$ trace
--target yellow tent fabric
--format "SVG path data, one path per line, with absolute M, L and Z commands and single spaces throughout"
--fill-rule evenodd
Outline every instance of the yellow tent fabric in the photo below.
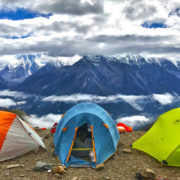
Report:
M 147 133 L 145 134 L 135 142 L 132 145 L 133 148 L 143 151 L 149 154 L 161 162 L 162 164 L 170 166 L 179 166 L 180 168 L 180 108 L 176 108 L 165 113 L 160 116 L 159 117 L 155 123 Z

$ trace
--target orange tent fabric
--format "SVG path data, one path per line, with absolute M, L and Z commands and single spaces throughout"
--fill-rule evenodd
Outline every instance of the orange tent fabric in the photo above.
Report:
M 0 140 L 0 151 L 2 147 L 6 136 L 9 129 L 12 123 L 13 122 L 17 115 L 13 113 L 2 111 L 0 111 L 0 133 L 1 131 Z
M 9 112 L 4 111 L 0 111 L 0 162 L 3 161 L 22 155 L 28 152 L 33 150 L 37 150 L 40 146 L 44 148 L 46 148 L 42 140 L 39 136 L 29 124 L 25 122 L 16 114 Z

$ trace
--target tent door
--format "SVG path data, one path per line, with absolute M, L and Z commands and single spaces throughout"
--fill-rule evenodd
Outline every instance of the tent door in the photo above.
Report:
M 94 160 L 96 164 L 97 162 L 96 155 L 95 146 L 94 139 L 93 126 L 91 125 L 92 141 L 93 146 Z
M 83 124 L 83 125 L 76 129 L 72 144 L 71 143 L 71 147 L 67 160 L 68 163 L 68 160 L 71 161 L 71 159 L 78 159 L 85 162 L 90 163 L 96 163 L 95 145 L 94 144 L 93 126 L 88 126 L 88 124 L 87 123 Z
M 75 139 L 77 134 L 78 127 L 76 127 L 75 130 L 75 134 L 72 142 L 71 147 L 69 151 L 68 158 L 67 156 L 66 162 L 70 161 L 69 160 L 69 158 L 71 154 L 72 148 L 74 144 Z

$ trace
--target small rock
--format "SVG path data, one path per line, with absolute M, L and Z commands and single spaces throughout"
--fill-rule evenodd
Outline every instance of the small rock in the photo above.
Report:
M 78 177 L 74 177 L 70 180 L 78 180 Z
M 136 178 L 134 179 L 142 180 L 149 179 L 148 176 L 142 173 L 137 172 L 134 177 Z
M 65 166 L 63 166 L 66 171 L 67 169 L 67 167 Z
M 31 169 L 29 168 L 24 169 L 27 171 L 31 171 Z
M 151 169 L 150 168 L 146 168 L 144 173 L 150 178 L 155 178 L 156 176 L 155 172 Z
M 10 174 L 11 173 L 6 173 L 6 176 L 9 176 Z
M 104 177 L 104 179 L 109 180 L 110 180 L 110 177 Z
M 129 148 L 126 148 L 122 149 L 122 152 L 127 154 L 131 154 L 132 152 L 133 151 Z
M 44 139 L 48 139 L 50 137 L 49 134 L 45 136 Z
M 16 167 L 20 167 L 20 165 L 18 164 L 14 164 L 6 166 L 7 169 L 16 168 Z
M 96 166 L 96 170 L 100 170 L 104 169 L 104 164 L 99 164 Z
M 61 175 L 59 174 L 55 174 L 55 177 L 61 177 Z
M 57 174 L 57 173 L 62 174 L 63 174 L 67 171 L 65 171 L 63 166 L 56 166 L 52 168 L 52 173 Z
M 20 174 L 19 177 L 24 177 L 25 175 L 24 174 Z

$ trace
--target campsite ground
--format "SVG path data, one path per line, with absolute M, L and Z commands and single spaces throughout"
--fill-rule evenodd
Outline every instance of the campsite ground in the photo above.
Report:
M 53 174 L 46 171 L 37 172 L 37 171 L 32 170 L 38 161 L 46 162 L 52 164 L 58 165 L 57 157 L 53 157 L 53 139 L 51 135 L 49 130 L 38 130 L 38 132 L 43 139 L 45 143 L 48 148 L 48 152 L 41 149 L 36 153 L 32 152 L 20 157 L 7 161 L 0 163 L 0 180 L 54 180 L 58 179 L 69 180 L 95 180 L 112 179 L 117 180 L 115 179 L 126 180 L 133 180 L 136 172 L 142 172 L 145 168 L 149 168 L 156 173 L 157 178 L 167 178 L 173 180 L 180 180 L 180 168 L 170 167 L 164 167 L 158 162 L 154 159 L 148 155 L 142 152 L 133 149 L 131 153 L 124 153 L 123 149 L 127 147 L 131 144 L 142 135 L 144 134 L 144 132 L 140 132 L 126 133 L 121 135 L 120 141 L 116 155 L 111 158 L 110 160 L 105 163 L 104 169 L 98 171 L 94 169 L 90 168 L 68 168 L 65 174 L 61 175 Z M 7 169 L 7 165 L 13 165 L 18 163 L 21 167 L 18 167 Z

